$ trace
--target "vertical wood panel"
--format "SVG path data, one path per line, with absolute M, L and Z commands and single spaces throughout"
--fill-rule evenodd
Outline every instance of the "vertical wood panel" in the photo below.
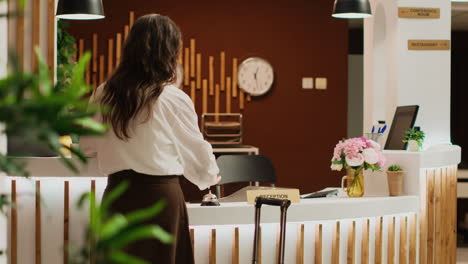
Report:
M 20 69 L 24 69 L 24 64 L 25 42 L 24 38 L 25 32 L 25 19 L 23 15 L 22 15 L 16 17 L 16 45 L 18 60 L 20 68 Z M 19 7 L 18 1 L 16 1 L 17 5 L 17 10 L 15 10 L 19 12 L 24 15 L 25 10 L 24 7 Z
M 238 71 L 238 60 L 237 58 L 233 58 L 232 73 L 232 94 L 234 98 L 237 97 L 237 93 Z
M 298 227 L 298 236 L 297 243 L 296 262 L 298 264 L 304 264 L 304 224 L 300 224 Z
M 231 101 L 232 97 L 231 84 L 231 77 L 226 77 L 226 113 L 231 113 Z
M 363 222 L 362 234 L 361 247 L 361 264 L 368 264 L 369 262 L 369 239 L 370 233 L 369 235 L 370 227 L 370 221 L 369 219 L 365 219 Z
M 225 89 L 225 53 L 223 50 L 220 54 L 220 81 L 221 85 L 220 87 L 221 91 L 224 91 Z
M 37 58 L 35 55 L 35 47 L 39 47 L 40 43 L 40 0 L 33 0 L 32 3 L 33 14 L 32 21 L 32 50 L 31 54 L 32 54 L 31 66 L 32 71 L 36 71 L 37 67 Z
M 322 264 L 322 224 L 318 224 L 316 225 L 315 234 L 315 250 L 314 263 L 317 264 Z
M 194 229 L 192 228 L 189 229 L 190 234 L 191 244 L 193 252 L 194 252 L 195 248 L 195 236 Z
M 95 253 L 96 241 L 92 239 L 90 241 L 90 264 L 95 264 L 96 262 L 96 251 Z M 94 180 L 91 180 L 91 193 L 92 199 L 96 199 L 96 180 L 92 179 Z M 90 213 L 89 211 L 90 219 L 91 219 L 94 217 L 91 210 L 91 205 L 90 207 Z
M 450 253 L 452 257 L 451 259 L 451 263 L 455 264 L 457 260 L 456 261 L 457 255 L 456 257 L 457 243 L 457 190 L 458 166 L 452 166 L 450 175 L 451 181 L 451 193 L 450 191 L 452 201 L 451 202 L 452 206 L 451 217 L 452 215 L 451 228 L 451 238 L 452 238 L 450 246 Z
M 239 253 L 240 255 L 239 248 L 239 227 L 235 227 L 234 230 L 233 246 L 232 259 L 232 264 L 240 264 L 239 261 Z
M 116 38 L 116 69 L 120 63 L 122 51 L 122 37 L 121 33 L 117 33 Z
M 356 236 L 355 234 L 356 222 L 354 221 L 353 220 L 348 229 L 348 234 L 347 253 L 347 263 L 350 264 L 354 264 L 355 262 L 355 242 Z
M 339 262 L 340 256 L 339 258 L 340 250 L 340 221 L 336 222 L 333 235 L 332 246 L 332 250 L 331 263 L 334 264 L 339 264 Z
M 442 220 L 441 201 L 442 191 L 441 170 L 437 168 L 435 175 L 435 183 L 434 187 L 435 193 L 435 225 L 434 248 L 434 261 L 435 263 L 439 263 L 440 257 L 442 253 L 442 242 L 441 235 L 443 227 L 441 226 Z
M 200 89 L 202 84 L 201 85 L 202 79 L 202 72 L 201 59 L 201 55 L 202 54 L 198 53 L 196 55 L 196 88 L 199 89 Z
M 245 106 L 245 94 L 243 90 L 241 89 L 239 89 L 239 106 L 240 110 L 243 110 Z
M 209 56 L 209 95 L 214 95 L 214 58 L 213 56 Z
M 251 95 L 249 94 L 247 94 L 246 98 L 247 102 L 250 102 L 251 100 Z
M 63 233 L 63 242 L 64 246 L 63 263 L 68 263 L 68 259 L 69 253 L 68 255 L 69 239 L 69 214 L 70 210 L 69 191 L 69 181 L 64 181 L 64 217 L 63 222 L 64 220 Z
M 134 23 L 135 18 L 134 11 L 130 11 L 129 14 L 129 26 L 131 29 Z
M 100 55 L 99 60 L 99 85 L 103 83 L 105 80 L 105 59 L 103 55 Z
M 390 264 L 394 264 L 395 262 L 395 217 L 392 217 L 389 223 L 388 228 L 388 232 L 387 251 L 387 263 Z
M 11 234 L 10 243 L 10 263 L 12 264 L 16 264 L 18 263 L 17 258 L 17 252 L 18 242 L 17 244 L 18 236 L 18 223 L 17 208 L 13 205 L 10 210 L 11 210 L 11 225 L 10 230 Z M 12 180 L 11 183 L 11 201 L 13 204 L 17 204 L 17 189 L 16 180 Z
M 209 264 L 216 264 L 216 229 L 212 229 L 211 232 L 209 247 Z
M 180 47 L 178 56 L 177 60 L 179 64 L 183 66 L 184 65 L 183 56 L 184 51 L 183 48 L 183 42 L 181 39 L 180 43 Z
M 124 27 L 124 41 L 128 38 L 129 32 L 129 27 L 130 26 L 126 25 Z
M 447 242 L 449 230 L 449 225 L 448 227 L 447 219 L 450 217 L 447 211 L 448 206 L 449 206 L 447 202 L 447 198 L 449 195 L 447 192 L 447 168 L 441 168 L 441 216 L 442 214 L 441 223 L 441 247 L 442 245 L 441 251 L 440 260 L 448 263 L 450 258 L 448 255 L 448 246 Z
M 84 50 L 84 39 L 79 39 L 78 52 L 78 56 L 80 60 L 82 56 L 83 56 Z
M 400 233 L 399 252 L 399 264 L 406 264 L 408 255 L 407 252 L 408 252 L 407 239 L 407 230 L 408 218 L 407 216 L 403 216 L 401 217 L 400 218 Z
M 411 264 L 416 263 L 417 256 L 416 251 L 417 253 L 417 215 L 415 214 L 411 216 L 410 231 L 410 236 L 409 241 L 410 239 L 409 248 L 409 263 Z
M 41 188 L 40 181 L 38 180 L 36 181 L 35 202 L 35 264 L 41 264 L 41 257 L 42 259 L 41 250 L 41 238 L 42 234 L 41 229 Z
M 382 262 L 382 251 L 383 229 L 383 217 L 378 217 L 376 218 L 375 243 L 375 255 L 374 253 L 375 259 L 375 264 L 381 264 Z
M 192 80 L 190 83 L 190 88 L 191 98 L 194 104 L 195 104 L 196 100 L 196 82 Z
M 95 73 L 96 73 L 98 69 L 98 64 L 97 66 L 98 60 L 98 53 L 97 55 L 98 49 L 98 36 L 97 34 L 93 34 L 93 38 L 92 53 L 92 72 Z
M 194 39 L 190 39 L 190 77 L 195 77 L 196 70 L 195 67 L 195 60 L 196 44 L 196 40 Z
M 189 64 L 189 48 L 185 48 L 184 51 L 184 85 L 188 86 L 190 84 L 189 79 L 189 69 L 190 71 Z
M 114 58 L 113 60 L 114 52 L 114 39 L 109 39 L 108 42 L 108 60 L 107 67 L 108 71 L 107 72 L 107 76 L 110 77 L 113 71 L 114 63 Z
M 220 113 L 220 88 L 219 84 L 216 84 L 215 87 L 215 113 L 218 114 Z M 219 115 L 216 115 L 215 118 L 216 122 L 220 121 L 219 120 Z
M 427 187 L 426 210 L 427 214 L 426 215 L 427 219 L 422 222 L 420 229 L 420 263 L 422 264 L 429 263 L 433 263 L 434 245 L 435 216 L 434 185 L 434 171 L 432 169 L 426 172 L 426 183 Z M 427 222 L 427 225 L 423 224 Z M 424 215 L 421 216 L 424 217 Z
M 202 106 L 202 113 L 207 113 L 208 111 L 208 87 L 207 80 L 205 79 L 203 79 L 202 95 L 203 99 Z
M 48 44 L 47 51 L 48 63 L 51 76 L 51 79 L 54 80 L 55 76 L 55 60 L 56 56 L 55 51 L 56 40 L 55 39 L 56 35 L 56 31 L 55 24 L 56 26 L 55 9 L 55 0 L 48 0 L 48 6 L 47 33 L 47 46 Z

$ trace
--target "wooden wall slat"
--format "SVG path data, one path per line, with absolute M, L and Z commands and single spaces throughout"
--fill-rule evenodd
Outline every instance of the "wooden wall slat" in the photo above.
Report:
M 105 59 L 103 55 L 100 55 L 99 60 L 99 80 L 98 84 L 100 85 L 101 84 L 105 81 Z
M 120 63 L 121 59 L 122 49 L 122 35 L 121 33 L 117 33 L 116 36 L 116 67 L 115 65 L 116 69 Z
M 215 87 L 215 109 L 214 113 L 216 114 L 219 114 L 220 112 L 220 88 L 219 84 L 216 84 Z M 219 115 L 216 115 L 215 118 L 216 122 L 220 121 L 219 120 Z
M 232 73 L 232 95 L 235 99 L 237 97 L 237 93 L 238 73 L 238 60 L 237 58 L 233 58 Z
M 296 263 L 299 264 L 304 264 L 304 238 L 305 240 L 304 233 L 304 224 L 300 224 L 298 227 L 298 237 L 296 246 L 297 250 L 296 255 Z
M 448 239 L 449 227 L 447 223 L 447 220 L 449 216 L 447 210 L 448 206 L 447 201 L 448 192 L 447 194 L 447 168 L 441 168 L 441 203 L 441 215 L 443 216 L 441 219 L 441 251 L 440 260 L 442 260 L 446 262 L 449 262 L 448 250 L 447 239 Z
M 216 264 L 216 229 L 212 229 L 211 232 L 209 247 L 209 264 Z
M 202 113 L 207 113 L 208 111 L 208 83 L 207 79 L 203 79 L 202 84 L 203 82 L 202 89 L 202 108 Z
M 92 240 L 90 242 L 90 264 L 95 264 L 96 262 L 96 254 L 95 249 L 96 241 Z M 96 180 L 91 180 L 91 194 L 93 197 L 93 199 L 96 199 Z M 94 216 L 92 215 L 91 206 L 88 208 L 90 209 L 89 214 L 91 220 Z
M 32 16 L 32 50 L 31 55 L 32 53 L 31 67 L 32 71 L 36 71 L 37 69 L 37 58 L 35 55 L 35 47 L 39 47 L 40 43 L 40 0 L 33 0 L 32 3 L 33 12 Z
M 350 264 L 354 264 L 355 262 L 355 244 L 356 234 L 355 236 L 356 222 L 354 221 L 353 220 L 348 229 L 348 234 L 347 253 L 347 263 Z
M 191 242 L 192 249 L 194 252 L 195 248 L 195 233 L 194 228 L 191 228 L 189 229 Z
M 184 85 L 188 86 L 190 84 L 189 77 L 189 70 L 190 72 L 189 63 L 189 48 L 184 48 Z
M 201 59 L 201 55 L 202 54 L 198 53 L 196 55 L 196 88 L 199 89 L 201 88 L 202 82 L 202 72 Z
M 179 64 L 183 66 L 184 64 L 183 55 L 184 51 L 183 46 L 183 42 L 181 39 L 180 44 L 180 49 L 177 60 Z
M 10 241 L 10 263 L 13 264 L 17 264 L 18 262 L 18 254 L 17 256 L 18 248 L 18 219 L 17 208 L 13 205 L 10 210 L 11 210 L 11 226 L 10 230 L 11 234 Z M 11 183 L 11 201 L 13 204 L 17 204 L 17 187 L 16 180 L 12 180 Z
M 407 262 L 408 255 L 407 236 L 407 232 L 408 218 L 407 216 L 404 216 L 400 217 L 400 233 L 399 252 L 399 264 L 406 264 Z
M 317 264 L 322 264 L 322 235 L 323 237 L 322 230 L 322 224 L 317 224 L 315 230 L 315 250 L 314 263 Z
M 220 56 L 220 81 L 221 85 L 220 86 L 221 91 L 224 91 L 225 89 L 225 56 L 225 52 L 223 51 L 221 51 Z
M 420 227 L 421 231 L 420 240 L 420 263 L 423 264 L 429 263 L 433 263 L 434 251 L 434 245 L 435 215 L 435 204 L 434 185 L 435 177 L 433 169 L 426 171 L 427 198 L 426 206 L 427 218 Z M 427 225 L 423 224 L 427 222 Z
M 41 192 L 40 181 L 36 180 L 35 201 L 35 264 L 41 264 L 42 260 L 41 247 L 42 249 L 41 242 L 42 230 L 41 225 L 42 227 L 41 220 Z
M 190 38 L 190 77 L 194 78 L 195 76 L 196 78 L 195 72 L 196 74 L 195 64 L 195 60 L 196 60 L 195 56 L 196 50 L 196 40 L 192 38 L 191 40 Z
M 108 71 L 107 72 L 107 76 L 110 77 L 113 71 L 114 63 L 114 39 L 112 38 L 108 40 L 108 60 L 107 67 Z
M 452 204 L 451 219 L 451 242 L 449 246 L 450 248 L 451 262 L 452 264 L 456 264 L 457 258 L 457 253 L 456 255 L 457 247 L 457 192 L 458 170 L 458 166 L 453 166 L 449 169 L 451 170 L 450 176 L 451 180 L 451 191 L 449 192 L 451 195 Z
M 231 83 L 231 77 L 227 76 L 229 77 L 226 77 L 226 113 L 231 113 L 231 102 L 232 98 Z
M 247 102 L 250 102 L 251 100 L 251 95 L 249 94 L 247 94 L 246 99 Z
M 369 234 L 370 228 L 370 221 L 369 219 L 365 219 L 363 222 L 362 234 L 361 247 L 361 264 L 368 264 L 369 262 L 369 242 L 370 232 Z
M 340 256 L 339 258 L 340 252 L 340 223 L 341 222 L 337 221 L 334 228 L 332 244 L 332 250 L 331 263 L 334 264 L 339 264 L 339 262 Z
M 237 227 L 235 227 L 234 230 L 233 244 L 232 259 L 232 264 L 240 264 L 239 261 L 240 254 L 239 247 L 239 228 Z
M 133 28 L 132 27 L 134 23 L 135 18 L 135 14 L 134 11 L 130 11 L 129 14 L 129 28 Z
M 124 27 L 124 41 L 128 38 L 129 32 L 129 27 L 130 26 L 126 25 Z
M 25 20 L 24 16 L 17 16 L 16 19 L 16 42 L 17 56 L 19 64 L 21 69 L 24 69 L 24 60 L 25 60 L 24 56 L 25 50 L 25 42 L 24 38 L 25 32 Z M 24 8 L 19 7 L 18 5 L 18 1 L 16 1 L 17 5 L 17 11 L 21 13 L 25 12 Z
M 395 217 L 392 217 L 389 223 L 388 227 L 388 231 L 387 250 L 387 263 L 390 264 L 394 264 L 395 262 Z
M 64 264 L 68 263 L 68 251 L 70 236 L 69 232 L 69 228 L 70 218 L 69 220 L 70 212 L 70 193 L 69 195 L 70 190 L 69 185 L 69 181 L 64 181 L 64 224 L 63 229 L 64 227 L 63 234 L 63 242 L 64 246 L 63 261 Z
M 243 110 L 245 106 L 245 94 L 243 90 L 241 89 L 239 89 L 239 106 L 240 110 Z
M 209 95 L 214 95 L 214 58 L 213 56 L 209 56 L 209 90 Z
M 92 54 L 92 72 L 95 73 L 98 71 L 98 36 L 97 34 L 93 34 Z
M 383 242 L 382 244 L 383 236 L 383 217 L 377 217 L 376 220 L 375 247 L 375 255 L 374 253 L 375 259 L 375 264 L 381 264 L 382 262 L 382 250 Z
M 417 256 L 416 252 L 417 252 L 417 226 L 417 214 L 414 214 L 411 216 L 410 225 L 409 252 L 409 264 L 416 263 Z
M 196 100 L 196 82 L 192 80 L 190 83 L 190 90 L 191 98 L 194 104 L 195 104 Z
M 55 24 L 56 26 L 55 9 L 55 0 L 48 0 L 47 29 L 47 46 L 48 44 L 47 51 L 48 63 L 51 76 L 51 79 L 54 80 L 55 78 L 55 64 L 56 52 L 55 45 L 56 41 L 55 39 L 56 35 L 56 31 Z
M 84 39 L 80 38 L 82 39 L 79 39 L 78 52 L 78 56 L 79 60 L 83 55 L 84 51 Z

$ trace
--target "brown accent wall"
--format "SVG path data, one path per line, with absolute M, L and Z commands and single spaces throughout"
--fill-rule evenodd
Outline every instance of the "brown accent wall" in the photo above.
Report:
M 275 72 L 275 81 L 273 89 L 265 96 L 258 98 L 253 98 L 244 111 L 245 121 L 245 143 L 258 146 L 262 154 L 271 158 L 277 170 L 278 186 L 287 187 L 299 187 L 302 192 L 312 192 L 327 186 L 339 186 L 341 173 L 332 173 L 329 168 L 333 148 L 337 141 L 346 136 L 347 119 L 347 73 L 348 29 L 346 20 L 333 19 L 331 15 L 333 0 L 239 0 L 235 1 L 227 0 L 162 0 L 156 1 L 134 0 L 103 0 L 107 19 L 99 21 L 85 21 L 73 22 L 69 31 L 76 37 L 84 38 L 89 46 L 93 33 L 99 33 L 103 39 L 114 37 L 117 32 L 123 32 L 123 25 L 128 24 L 128 11 L 135 11 L 135 18 L 151 12 L 170 16 L 183 30 L 185 45 L 192 38 L 197 38 L 197 51 L 202 53 L 205 59 L 209 55 L 219 56 L 219 51 L 226 51 L 227 58 L 237 57 L 241 60 L 251 56 L 259 56 L 265 58 L 273 65 Z M 328 77 L 328 89 L 324 91 L 301 89 L 302 77 Z M 200 194 L 193 187 L 187 194 L 189 199 L 201 198 Z M 99 53 L 105 54 L 107 48 L 100 44 Z M 228 62 L 226 72 L 231 72 L 231 66 Z

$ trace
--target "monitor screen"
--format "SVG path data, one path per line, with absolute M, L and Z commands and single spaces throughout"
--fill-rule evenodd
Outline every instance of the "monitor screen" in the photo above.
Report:
M 405 132 L 414 126 L 416 119 L 419 107 L 418 105 L 413 105 L 411 106 L 401 106 L 397 107 L 385 146 L 385 149 L 392 150 L 405 150 L 407 145 L 408 144 L 403 142 Z

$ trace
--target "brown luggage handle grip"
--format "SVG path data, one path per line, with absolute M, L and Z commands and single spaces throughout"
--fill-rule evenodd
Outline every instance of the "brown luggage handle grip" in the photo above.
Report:
M 255 206 L 256 208 L 260 208 L 262 204 L 273 206 L 279 206 L 282 208 L 287 208 L 290 206 L 291 202 L 290 200 L 284 199 L 265 198 L 261 197 L 256 197 L 255 202 Z

